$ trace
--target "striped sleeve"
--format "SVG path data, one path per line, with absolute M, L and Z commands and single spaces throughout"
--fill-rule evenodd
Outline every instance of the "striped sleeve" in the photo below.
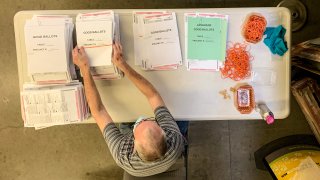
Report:
M 103 135 L 108 146 L 110 151 L 113 158 L 120 167 L 122 163 L 121 161 L 120 148 L 120 144 L 124 136 L 119 130 L 114 123 L 110 123 L 104 128 Z
M 167 108 L 168 107 L 162 106 L 159 107 L 154 110 L 155 118 L 157 121 L 160 127 L 166 130 L 172 130 L 176 132 L 180 132 L 178 126 L 173 117 Z

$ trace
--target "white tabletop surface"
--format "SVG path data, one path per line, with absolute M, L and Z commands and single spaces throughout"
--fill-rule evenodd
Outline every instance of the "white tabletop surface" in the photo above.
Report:
M 178 67 L 178 70 L 168 71 L 144 71 L 139 67 L 134 65 L 134 61 L 132 21 L 132 12 L 135 9 L 124 9 L 120 10 L 114 10 L 120 17 L 121 44 L 123 45 L 125 57 L 130 65 L 150 81 L 160 93 L 173 116 L 178 120 L 232 120 L 261 119 L 260 115 L 254 111 L 250 114 L 244 115 L 239 113 L 234 106 L 233 97 L 229 89 L 240 83 L 246 82 L 251 84 L 250 79 L 238 82 L 228 79 L 222 79 L 219 71 L 217 72 L 187 71 L 185 66 Z M 276 72 L 276 83 L 271 86 L 254 85 L 255 96 L 256 102 L 262 102 L 266 103 L 275 115 L 275 119 L 282 119 L 288 117 L 290 110 L 290 50 L 291 46 L 290 13 L 288 9 L 282 8 L 219 8 L 215 9 L 166 9 L 167 11 L 176 12 L 178 24 L 181 48 L 183 56 L 185 55 L 184 48 L 185 40 L 183 16 L 187 12 L 208 12 L 225 14 L 229 15 L 228 34 L 228 42 L 245 42 L 241 35 L 241 26 L 247 14 L 254 12 L 260 13 L 267 18 L 268 26 L 283 25 L 287 31 L 285 37 L 289 50 L 283 57 L 273 56 L 263 42 L 251 46 L 250 52 L 254 57 L 252 64 L 252 69 L 268 69 Z M 153 113 L 149 105 L 147 100 L 126 77 L 120 80 L 110 81 L 96 81 L 97 86 L 104 104 L 115 122 L 125 122 L 134 121 L 139 115 L 153 116 Z M 48 10 L 44 11 L 23 11 L 19 12 L 15 15 L 14 20 L 20 90 L 23 83 L 31 80 L 27 75 L 27 64 L 23 30 L 26 19 L 30 19 L 35 14 L 60 14 L 69 15 L 75 19 L 76 14 L 83 12 L 93 12 L 99 10 Z M 232 98 L 230 99 L 224 99 L 218 92 L 227 89 Z M 94 122 L 91 117 L 87 122 Z M 158 52 L 161 53 L 170 53 L 168 52 Z

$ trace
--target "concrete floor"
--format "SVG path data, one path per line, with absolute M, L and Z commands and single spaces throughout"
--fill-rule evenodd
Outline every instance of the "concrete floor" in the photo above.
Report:
M 83 180 L 121 179 L 123 171 L 115 164 L 103 139 L 96 125 L 78 125 L 54 127 L 38 131 L 24 127 L 21 119 L 16 56 L 13 23 L 13 17 L 16 12 L 23 10 L 76 9 L 106 9 L 129 8 L 163 8 L 238 7 L 276 6 L 279 1 L 272 2 L 268 0 L 257 1 L 253 0 L 186 0 L 164 1 L 145 1 L 122 0 L 115 1 L 107 0 L 45 0 L 41 1 L 33 0 L 1 0 L 0 15 L 0 52 L 1 56 L 0 61 L 1 68 L 0 72 L 0 180 L 58 180 L 63 179 L 72 180 L 85 179 Z M 293 134 L 304 133 L 312 133 L 296 101 L 292 98 L 290 116 L 283 120 L 278 120 L 273 126 L 267 126 L 263 121 L 213 121 L 191 122 L 190 126 L 189 141 L 190 145 L 189 152 L 188 177 L 193 180 L 198 179 L 209 180 L 214 179 L 231 180 L 242 179 L 271 179 L 268 173 L 255 169 L 253 153 L 264 144 L 280 137 Z M 307 6 L 309 13 L 307 25 L 300 31 L 292 34 L 293 44 L 319 36 L 320 20 L 317 12 L 320 5 L 320 0 L 302 0 Z

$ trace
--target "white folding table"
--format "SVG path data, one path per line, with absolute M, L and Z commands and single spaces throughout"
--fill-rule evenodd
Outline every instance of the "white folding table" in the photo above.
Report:
M 173 116 L 178 120 L 232 120 L 261 119 L 260 114 L 254 111 L 250 114 L 242 115 L 235 109 L 233 98 L 225 99 L 218 93 L 226 88 L 231 96 L 229 89 L 239 83 L 247 82 L 251 84 L 250 79 L 245 80 L 238 82 L 228 79 L 222 79 L 219 72 L 187 71 L 185 66 L 178 67 L 178 70 L 168 71 L 144 71 L 139 67 L 134 65 L 134 61 L 132 19 L 132 13 L 135 9 L 117 9 L 113 11 L 120 15 L 120 22 L 121 40 L 124 50 L 124 55 L 128 63 L 132 67 L 150 81 L 160 93 Z M 254 12 L 262 14 L 267 20 L 267 26 L 275 26 L 282 25 L 287 31 L 285 37 L 289 49 L 284 56 L 281 57 L 272 55 L 269 49 L 261 42 L 251 46 L 250 52 L 254 57 L 252 64 L 252 69 L 269 69 L 276 73 L 276 79 L 275 84 L 268 86 L 255 85 L 254 88 L 256 102 L 262 102 L 266 103 L 275 115 L 275 119 L 282 119 L 288 117 L 290 110 L 290 63 L 291 31 L 290 26 L 291 18 L 289 10 L 285 8 L 211 8 L 209 9 L 162 9 L 171 12 L 176 12 L 182 53 L 185 58 L 184 45 L 185 45 L 184 20 L 184 13 L 191 12 L 206 12 L 226 14 L 229 15 L 228 32 L 228 42 L 234 43 L 237 42 L 243 43 L 244 39 L 241 35 L 241 27 L 247 14 Z M 134 121 L 139 115 L 154 116 L 146 98 L 139 91 L 126 77 L 120 80 L 108 81 L 96 81 L 97 86 L 104 104 L 115 122 L 127 122 Z M 87 12 L 102 11 L 102 9 L 97 10 L 57 10 L 35 11 L 21 11 L 16 14 L 14 18 L 17 58 L 18 66 L 20 91 L 24 82 L 31 81 L 27 74 L 27 63 L 23 28 L 26 20 L 31 18 L 35 14 L 59 14 L 68 15 L 74 18 L 80 12 Z M 95 122 L 91 117 L 87 122 Z M 161 53 L 171 53 L 169 52 L 158 52 Z

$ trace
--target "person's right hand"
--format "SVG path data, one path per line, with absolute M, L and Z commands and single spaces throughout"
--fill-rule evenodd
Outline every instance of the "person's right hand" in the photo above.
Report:
M 116 42 L 117 43 L 113 44 L 113 49 L 112 62 L 120 69 L 124 68 L 123 67 L 126 63 L 123 57 L 122 51 L 122 47 L 121 44 L 120 44 Z
M 82 71 L 90 68 L 88 56 L 87 55 L 84 48 L 82 46 L 80 49 L 76 46 L 73 50 L 72 53 L 73 59 L 73 63 L 77 65 Z

